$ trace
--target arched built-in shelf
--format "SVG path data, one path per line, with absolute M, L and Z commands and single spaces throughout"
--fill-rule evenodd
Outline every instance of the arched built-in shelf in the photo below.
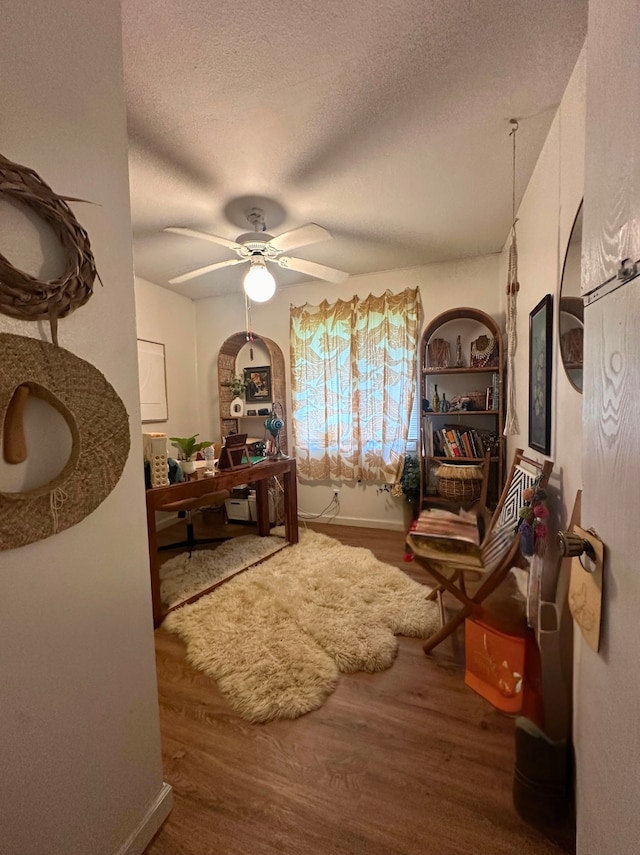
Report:
M 493 473 L 490 492 L 495 499 L 502 489 L 505 475 L 504 466 L 504 442 L 502 435 L 504 424 L 504 361 L 502 333 L 496 321 L 482 310 L 470 307 L 458 307 L 446 311 L 431 320 L 424 329 L 421 341 L 421 399 L 431 401 L 434 386 L 437 382 L 440 395 L 444 392 L 448 399 L 472 391 L 483 391 L 492 386 L 493 374 L 497 375 L 497 401 L 492 400 L 489 408 L 477 406 L 472 410 L 452 410 L 442 413 L 422 413 L 432 419 L 432 429 L 438 429 L 446 423 L 458 423 L 466 427 L 488 429 L 499 437 L 491 462 Z M 486 333 L 494 339 L 495 344 L 490 365 L 475 367 L 471 365 L 470 348 L 471 341 Z M 450 344 L 449 365 L 429 365 L 429 344 L 432 340 L 441 338 Z M 430 467 L 450 458 L 429 456 L 428 450 L 423 449 L 423 491 L 429 481 L 428 472 Z M 455 342 L 459 334 L 461 338 L 463 365 L 457 367 Z M 462 454 L 457 461 L 471 463 L 477 458 Z
M 229 386 L 222 385 L 236 374 L 236 362 L 238 354 L 247 343 L 246 332 L 238 332 L 225 340 L 220 349 L 218 357 L 218 389 L 221 437 L 225 437 L 231 433 L 239 433 L 239 421 L 250 421 L 258 425 L 264 424 L 265 416 L 235 418 L 230 416 L 230 404 L 234 397 Z M 280 434 L 280 444 L 283 452 L 288 453 L 287 419 L 286 414 L 286 389 L 284 356 L 278 345 L 270 339 L 253 334 L 254 341 L 262 344 L 269 354 L 271 370 L 272 400 L 282 405 L 284 426 Z

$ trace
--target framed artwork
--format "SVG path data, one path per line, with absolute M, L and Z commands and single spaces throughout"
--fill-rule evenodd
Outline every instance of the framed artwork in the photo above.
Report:
M 529 314 L 529 447 L 546 455 L 550 454 L 551 427 L 552 342 L 552 319 L 553 309 L 552 296 L 548 293 Z
M 142 423 L 168 421 L 167 389 L 166 384 L 165 344 L 138 339 L 137 344 L 138 353 L 139 387 Z
M 272 398 L 271 383 L 271 366 L 258 367 L 244 368 L 244 378 L 246 383 L 245 398 L 246 402 L 271 402 Z

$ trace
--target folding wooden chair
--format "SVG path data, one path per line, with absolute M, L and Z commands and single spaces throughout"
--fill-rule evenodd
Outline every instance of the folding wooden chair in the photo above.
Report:
M 426 640 L 423 649 L 427 654 L 452 633 L 469 616 L 478 616 L 482 611 L 482 603 L 506 578 L 511 567 L 526 566 L 525 560 L 520 551 L 520 538 L 516 531 L 521 507 L 524 503 L 523 491 L 535 485 L 545 488 L 554 465 L 551 461 L 539 462 L 525 457 L 522 449 L 516 449 L 511 469 L 496 509 L 489 522 L 480 547 L 481 555 L 478 567 L 471 567 L 454 553 L 435 560 L 427 551 L 421 538 L 408 535 L 407 542 L 417 561 L 438 583 L 429 596 L 429 600 L 439 600 L 441 608 L 441 628 Z M 484 578 L 472 596 L 467 591 L 465 581 L 465 571 L 480 573 Z M 460 604 L 460 608 L 447 617 L 442 602 L 442 595 L 449 592 Z

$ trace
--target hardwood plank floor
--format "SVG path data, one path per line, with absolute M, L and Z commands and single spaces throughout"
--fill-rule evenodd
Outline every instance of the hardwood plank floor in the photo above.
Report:
M 494 855 L 556 855 L 571 848 L 571 842 L 554 843 L 523 822 L 513 808 L 514 724 L 464 685 L 462 639 L 448 640 L 427 658 L 418 639 L 401 638 L 398 657 L 392 668 L 382 673 L 342 675 L 337 689 L 321 709 L 296 720 L 254 725 L 242 720 L 229 708 L 213 680 L 188 666 L 182 641 L 159 628 L 155 633 L 165 780 L 174 787 L 175 808 L 148 848 L 147 855 L 306 855 L 460 855 L 473 852 Z M 370 547 L 377 557 L 428 583 L 418 566 L 403 562 L 403 535 L 397 532 L 317 524 L 310 526 L 350 545 Z M 175 526 L 161 533 L 163 543 L 183 536 Z M 232 526 L 235 535 L 253 530 L 243 526 Z

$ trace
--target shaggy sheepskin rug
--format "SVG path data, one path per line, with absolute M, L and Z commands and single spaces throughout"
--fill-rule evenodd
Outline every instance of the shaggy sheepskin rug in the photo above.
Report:
M 359 671 L 374 672 L 390 668 L 399 648 L 395 635 L 426 637 L 439 628 L 438 606 L 426 599 L 430 589 L 412 580 L 398 568 L 379 562 L 368 549 L 345 546 L 331 537 L 310 531 L 300 531 L 300 544 L 288 547 L 193 603 L 179 608 L 165 617 L 163 628 L 178 635 L 187 643 L 187 658 L 192 665 L 216 679 L 229 704 L 244 718 L 258 723 L 278 718 L 295 718 L 319 707 L 337 686 L 338 674 Z

